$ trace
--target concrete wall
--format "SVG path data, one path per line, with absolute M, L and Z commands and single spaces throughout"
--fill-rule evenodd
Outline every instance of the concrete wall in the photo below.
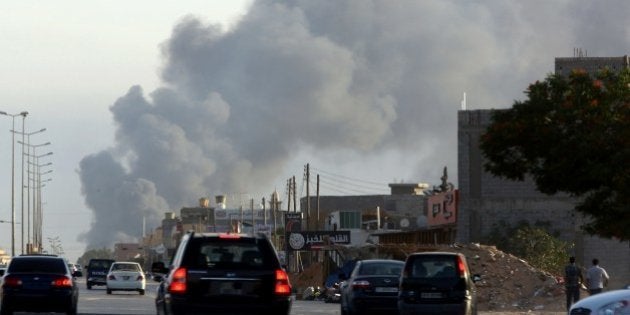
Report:
M 559 232 L 562 240 L 575 244 L 573 255 L 582 266 L 589 267 L 593 258 L 599 258 L 601 266 L 607 269 L 611 277 L 610 288 L 618 288 L 630 283 L 630 243 L 592 237 L 585 234 L 579 228 L 585 218 L 573 210 L 576 200 L 565 195 L 548 196 L 537 191 L 532 181 L 516 182 L 495 177 L 483 170 L 483 157 L 479 148 L 479 137 L 490 121 L 491 110 L 475 110 L 473 111 L 459 111 L 458 116 L 458 171 L 460 198 L 457 240 L 461 242 L 480 242 L 492 229 L 493 225 L 503 221 L 513 225 L 523 220 L 533 224 L 538 221 L 551 223 L 553 232 Z

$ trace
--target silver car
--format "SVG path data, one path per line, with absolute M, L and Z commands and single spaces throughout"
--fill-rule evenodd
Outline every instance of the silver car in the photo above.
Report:
M 135 262 L 114 262 L 111 266 L 106 279 L 107 294 L 111 294 L 114 291 L 137 291 L 141 295 L 145 295 L 146 283 L 145 275 L 139 263 Z
M 619 289 L 601 293 L 587 297 L 577 302 L 570 307 L 569 315 L 580 315 L 584 314 L 597 315 L 601 314 L 604 315 L 630 315 L 630 289 Z

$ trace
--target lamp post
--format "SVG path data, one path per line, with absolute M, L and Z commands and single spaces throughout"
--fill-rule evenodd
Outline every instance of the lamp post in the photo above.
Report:
M 11 248 L 12 256 L 15 256 L 15 199 L 14 197 L 15 193 L 14 189 L 15 183 L 15 117 L 19 116 L 23 117 L 22 127 L 24 127 L 24 121 L 29 112 L 24 111 L 20 113 L 16 114 L 9 114 L 3 111 L 0 111 L 0 115 L 12 117 L 12 130 L 11 128 L 12 136 L 12 161 L 11 192 L 11 208 L 12 212 L 11 229 Z
M 32 248 L 31 237 L 31 215 L 30 200 L 31 196 L 30 191 L 30 176 L 31 172 L 30 167 L 32 164 L 34 168 L 37 167 L 51 165 L 51 162 L 43 165 L 37 165 L 33 162 L 30 161 L 30 157 L 35 157 L 30 153 L 32 147 L 34 152 L 36 148 L 43 146 L 50 145 L 50 142 L 34 145 L 30 144 L 30 135 L 42 132 L 46 130 L 44 127 L 43 129 L 33 132 L 27 134 L 27 143 L 21 143 L 27 146 L 28 152 L 24 154 L 27 158 L 27 184 L 25 188 L 23 185 L 23 189 L 26 188 L 27 192 L 27 252 L 30 253 L 31 252 L 30 248 Z M 17 142 L 20 143 L 20 141 Z
M 44 204 L 42 201 L 42 188 L 46 187 L 45 182 L 49 182 L 53 179 L 49 178 L 45 180 L 41 180 L 41 175 L 52 172 L 52 169 L 50 171 L 38 174 L 38 195 L 37 200 L 38 200 L 37 204 L 38 222 L 38 248 L 43 248 L 43 212 L 42 205 Z
M 36 238 L 36 225 L 40 220 L 37 212 L 39 203 L 38 201 L 39 192 L 42 187 L 46 185 L 42 184 L 38 184 L 38 179 L 41 175 L 48 174 L 54 172 L 51 170 L 42 173 L 39 171 L 28 172 L 32 175 L 33 185 L 33 204 L 32 217 L 30 210 L 30 204 L 29 207 L 28 224 L 29 236 L 29 253 L 33 253 L 34 243 L 37 243 L 31 240 L 31 216 L 33 220 L 33 238 Z M 32 164 L 34 168 L 39 170 L 42 167 L 48 166 L 54 164 L 51 162 L 37 165 L 34 163 L 29 162 L 29 164 Z M 50 178 L 42 182 L 53 181 Z M 30 202 L 30 191 L 29 193 L 29 204 Z M 29 174 L 29 183 L 31 179 Z
M 33 244 L 33 248 L 41 249 L 41 222 L 42 218 L 41 211 L 41 201 L 39 200 L 41 197 L 41 174 L 40 167 L 51 164 L 53 163 L 42 165 L 39 164 L 39 158 L 46 156 L 52 155 L 52 152 L 48 152 L 48 153 L 40 155 L 34 155 L 26 154 L 34 159 L 35 163 L 31 163 L 34 167 L 34 171 L 29 173 L 33 174 L 33 237 L 34 241 Z M 51 169 L 43 174 L 51 173 L 53 171 Z
M 27 180 L 27 187 L 24 186 L 24 157 L 27 156 L 27 177 L 30 166 L 28 159 L 28 155 L 31 147 L 36 147 L 50 144 L 50 142 L 40 145 L 34 146 L 30 145 L 30 136 L 36 134 L 43 132 L 47 129 L 43 128 L 37 131 L 29 132 L 25 132 L 23 128 L 23 130 L 20 134 L 22 135 L 22 141 L 18 141 L 18 143 L 22 144 L 22 173 L 21 204 L 22 207 L 21 212 L 21 221 L 24 222 L 24 190 L 26 187 L 27 195 L 27 216 L 30 216 L 30 187 L 29 189 L 30 180 Z M 28 235 L 26 239 L 27 247 L 27 252 L 31 252 L 28 249 L 30 238 L 30 218 L 27 223 L 27 231 Z M 22 225 L 22 252 L 24 252 L 24 225 Z M 26 145 L 28 150 L 28 154 L 24 153 L 24 146 Z M 27 142 L 25 144 L 24 139 L 26 135 Z
M 29 253 L 41 253 L 43 243 L 42 242 L 42 212 L 41 205 L 42 207 L 41 196 L 41 188 L 46 187 L 45 182 L 49 182 L 53 180 L 51 178 L 41 181 L 41 174 L 36 174 L 34 180 L 37 184 L 33 184 L 34 195 L 36 195 L 33 199 L 33 240 L 31 245 L 29 249 Z M 48 171 L 42 174 L 52 173 L 52 169 Z

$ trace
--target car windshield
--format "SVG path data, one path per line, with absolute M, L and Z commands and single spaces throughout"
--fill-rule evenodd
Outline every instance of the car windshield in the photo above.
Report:
M 404 263 L 396 263 L 381 262 L 377 263 L 366 263 L 361 265 L 358 271 L 358 275 L 393 275 L 397 276 L 401 274 Z
M 22 258 L 14 260 L 10 263 L 8 269 L 7 273 L 43 273 L 66 274 L 66 265 L 63 260 L 59 259 L 51 259 L 29 258 Z
M 114 271 L 140 271 L 140 267 L 138 264 L 122 263 L 116 263 L 112 265 L 111 270 Z
M 236 269 L 251 268 L 255 269 L 262 268 L 270 268 L 270 259 L 264 255 L 257 242 L 250 240 L 224 240 L 215 238 L 213 239 L 199 240 L 195 251 L 190 252 L 188 258 L 192 263 L 191 265 L 201 268 L 238 268 Z
M 97 269 L 108 269 L 111 267 L 112 263 L 111 261 L 99 260 L 95 261 L 91 261 L 88 267 L 88 268 Z
M 457 276 L 456 261 L 453 257 L 447 256 L 442 257 L 440 256 L 419 256 L 414 259 L 410 275 L 411 277 L 428 278 L 451 278 Z

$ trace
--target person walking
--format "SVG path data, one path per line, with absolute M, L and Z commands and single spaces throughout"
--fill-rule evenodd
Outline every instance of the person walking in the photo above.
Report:
M 569 259 L 569 264 L 565 266 L 565 278 L 566 304 L 567 310 L 569 310 L 572 304 L 576 302 L 580 299 L 580 288 L 584 280 L 580 269 L 575 263 L 575 257 L 571 256 Z
M 604 268 L 599 266 L 599 261 L 596 257 L 592 261 L 592 266 L 587 270 L 586 275 L 586 282 L 588 290 L 590 295 L 594 295 L 602 292 L 603 288 L 607 286 L 609 280 L 609 276 Z

